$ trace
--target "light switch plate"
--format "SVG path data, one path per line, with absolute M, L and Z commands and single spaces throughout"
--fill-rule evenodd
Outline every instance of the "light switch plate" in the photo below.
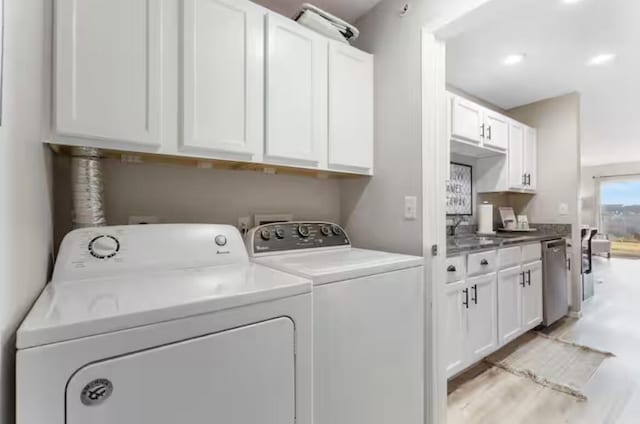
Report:
M 417 196 L 406 196 L 404 200 L 404 216 L 406 220 L 417 220 Z

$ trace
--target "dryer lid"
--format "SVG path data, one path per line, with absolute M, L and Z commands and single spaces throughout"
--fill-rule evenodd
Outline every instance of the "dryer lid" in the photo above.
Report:
M 256 262 L 276 269 L 310 279 L 317 285 L 357 278 L 414 267 L 422 266 L 424 262 L 422 257 L 411 256 L 377 251 L 353 248 L 343 248 L 334 250 L 319 250 L 301 253 L 276 254 L 252 259 Z
M 22 349 L 152 324 L 307 293 L 311 291 L 311 281 L 255 264 L 242 263 L 221 266 L 150 272 L 122 277 L 113 276 L 108 278 L 52 283 L 48 284 L 17 332 L 17 348 Z

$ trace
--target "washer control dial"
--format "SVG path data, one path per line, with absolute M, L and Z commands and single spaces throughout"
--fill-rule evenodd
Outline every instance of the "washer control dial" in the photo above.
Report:
M 227 244 L 227 240 L 226 236 L 222 235 L 217 235 L 215 238 L 215 242 L 218 246 L 222 247 L 226 245 Z
M 298 233 L 301 237 L 306 238 L 310 236 L 311 230 L 309 226 L 307 225 L 302 225 L 302 224 L 298 226 Z
M 89 243 L 88 249 L 90 254 L 94 257 L 100 259 L 108 259 L 113 257 L 117 254 L 120 249 L 120 243 L 117 238 L 111 235 L 100 235 L 93 238 Z
M 271 232 L 267 229 L 263 229 L 260 233 L 261 238 L 266 241 L 270 240 L 271 236 Z
M 334 235 L 339 236 L 343 234 L 343 233 L 342 229 L 338 226 L 337 225 L 333 225 L 332 227 L 332 231 Z
M 284 239 L 285 235 L 286 234 L 284 229 L 282 228 L 277 228 L 275 231 L 276 238 L 279 239 Z
M 328 237 L 331 233 L 331 229 L 329 226 L 323 225 L 320 230 L 323 236 Z

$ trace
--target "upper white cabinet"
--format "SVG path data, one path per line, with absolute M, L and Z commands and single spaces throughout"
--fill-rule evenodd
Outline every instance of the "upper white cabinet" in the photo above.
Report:
M 524 163 L 523 159 L 524 153 L 524 141 L 525 129 L 523 125 L 512 121 L 509 128 L 509 132 L 510 136 L 509 140 L 508 161 L 508 187 L 511 189 L 519 189 L 524 188 L 525 181 Z
M 130 152 L 157 153 L 179 157 L 247 162 L 265 167 L 280 166 L 368 175 L 373 171 L 373 57 L 350 46 L 338 43 L 248 0 L 59 0 L 55 2 L 54 103 L 50 143 Z
M 330 42 L 329 49 L 329 153 L 328 163 L 330 168 L 369 172 L 373 170 L 374 122 L 373 124 L 374 106 L 373 90 L 374 66 L 373 56 L 342 43 Z
M 534 191 L 537 189 L 537 133 L 536 129 L 529 127 L 525 127 L 524 149 L 523 154 L 524 183 L 525 181 L 524 189 Z
M 266 140 L 265 157 L 272 159 L 314 164 L 318 164 L 326 157 L 327 134 L 327 53 L 328 40 L 315 33 L 286 18 L 270 13 L 267 17 L 267 41 Z
M 485 127 L 484 131 L 485 135 L 484 142 L 484 146 L 491 147 L 502 150 L 507 150 L 509 141 L 509 118 L 501 114 L 486 109 L 484 117 L 484 123 Z
M 182 131 L 179 150 L 188 151 L 220 152 L 245 155 L 249 158 L 260 151 L 263 141 L 264 71 L 264 11 L 248 1 L 242 0 L 183 0 L 182 27 Z
M 136 0 L 56 0 L 55 5 L 55 25 L 54 130 L 58 135 L 102 140 L 104 148 L 114 148 L 115 144 L 133 144 L 144 150 L 159 146 L 161 142 L 163 28 L 162 5 L 161 1 Z
M 477 104 L 469 101 L 458 96 L 452 96 L 451 103 L 451 137 L 471 142 L 478 144 L 482 143 L 484 136 L 484 108 Z

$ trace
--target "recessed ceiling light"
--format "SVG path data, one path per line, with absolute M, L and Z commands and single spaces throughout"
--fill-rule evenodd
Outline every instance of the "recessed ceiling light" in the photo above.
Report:
M 587 63 L 587 65 L 592 66 L 597 66 L 605 64 L 612 61 L 616 56 L 615 54 L 607 53 L 605 54 L 600 54 L 591 58 Z
M 575 4 L 580 2 L 583 0 L 563 0 L 564 3 L 569 4 Z
M 526 55 L 524 54 L 513 54 L 508 56 L 503 59 L 503 64 L 508 66 L 512 66 L 521 63 L 524 59 Z

